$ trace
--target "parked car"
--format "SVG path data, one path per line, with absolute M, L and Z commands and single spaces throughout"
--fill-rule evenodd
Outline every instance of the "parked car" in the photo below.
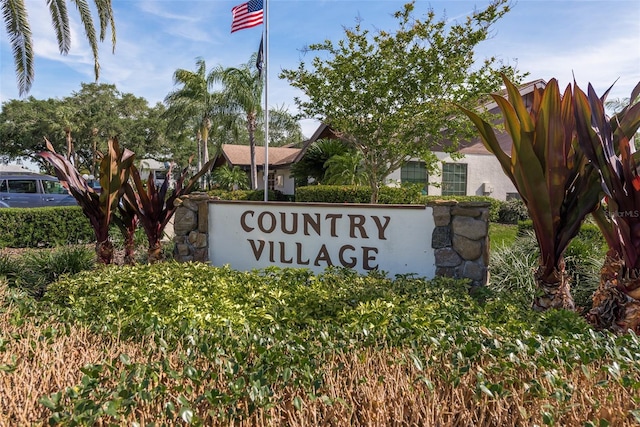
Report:
M 69 194 L 56 177 L 29 172 L 0 172 L 0 208 L 6 208 L 10 207 L 17 208 L 45 207 L 54 206 L 76 206 L 77 203 L 74 197 Z

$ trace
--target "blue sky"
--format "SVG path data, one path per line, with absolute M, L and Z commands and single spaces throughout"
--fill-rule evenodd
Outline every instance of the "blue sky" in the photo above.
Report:
M 512 2 L 513 9 L 494 25 L 491 39 L 481 43 L 476 51 L 478 60 L 492 55 L 530 74 L 529 80 L 557 78 L 562 88 L 571 83 L 574 75 L 578 84 L 584 89 L 592 82 L 599 95 L 616 82 L 608 99 L 628 97 L 632 89 L 640 80 L 640 2 L 636 0 L 571 1 L 520 0 Z M 236 66 L 247 62 L 259 44 L 262 26 L 230 33 L 231 8 L 243 0 L 113 0 L 117 35 L 116 52 L 112 55 L 110 43 L 100 44 L 101 74 L 99 82 L 113 84 L 121 91 L 145 98 L 152 104 L 159 102 L 174 88 L 172 76 L 177 68 L 194 69 L 197 56 L 204 58 L 209 70 L 217 65 Z M 303 46 L 328 39 L 338 41 L 344 37 L 343 27 L 352 27 L 359 16 L 365 29 L 394 30 L 397 26 L 392 14 L 405 3 L 400 0 L 269 0 L 269 105 L 284 106 L 295 112 L 294 97 L 302 94 L 277 77 L 282 68 L 296 68 L 300 61 L 311 62 L 302 52 Z M 94 82 L 92 56 L 70 3 L 70 15 L 74 22 L 70 55 L 59 55 L 44 0 L 26 0 L 34 37 L 35 59 L 35 82 L 29 95 L 39 99 L 61 98 L 79 90 L 82 82 Z M 416 13 L 422 17 L 431 6 L 439 17 L 460 21 L 476 8 L 483 8 L 489 2 L 460 0 L 428 1 L 417 0 Z M 0 102 L 18 98 L 13 61 L 4 27 L 0 32 Z M 316 122 L 302 121 L 303 131 L 308 137 L 315 129 Z

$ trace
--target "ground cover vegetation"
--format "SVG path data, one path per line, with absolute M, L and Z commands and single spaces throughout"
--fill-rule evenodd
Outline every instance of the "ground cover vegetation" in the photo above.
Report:
M 470 293 L 465 282 L 442 278 L 429 281 L 410 276 L 388 278 L 380 273 L 363 276 L 345 269 L 332 269 L 316 276 L 305 270 L 270 269 L 246 273 L 197 263 L 163 263 L 131 266 L 110 266 L 62 274 L 53 280 L 43 298 L 37 301 L 22 292 L 5 276 L 0 287 L 0 407 L 0 424 L 93 425 L 97 424 L 288 425 L 614 425 L 629 426 L 639 422 L 637 390 L 640 386 L 640 342 L 635 334 L 616 335 L 594 331 L 577 313 L 559 310 L 538 313 L 529 309 L 532 296 L 519 289 L 499 290 L 497 286 Z

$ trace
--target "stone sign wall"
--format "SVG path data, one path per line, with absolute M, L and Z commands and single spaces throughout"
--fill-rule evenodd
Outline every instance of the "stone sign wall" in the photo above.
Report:
M 428 204 L 433 210 L 435 227 L 432 234 L 431 244 L 435 257 L 436 275 L 457 278 L 468 278 L 476 285 L 484 285 L 488 282 L 489 242 L 488 232 L 489 216 L 489 203 L 478 202 L 434 201 Z M 205 193 L 194 193 L 176 201 L 177 209 L 174 218 L 174 257 L 177 261 L 184 262 L 192 261 L 209 262 L 209 227 L 208 220 L 209 202 L 214 200 Z

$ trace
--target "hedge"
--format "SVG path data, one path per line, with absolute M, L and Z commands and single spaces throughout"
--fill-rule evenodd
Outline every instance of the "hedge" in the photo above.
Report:
M 20 208 L 0 208 L 0 247 L 26 248 L 31 247 L 50 247 L 67 244 L 73 244 L 95 242 L 95 235 L 90 223 L 79 206 L 66 207 Z

